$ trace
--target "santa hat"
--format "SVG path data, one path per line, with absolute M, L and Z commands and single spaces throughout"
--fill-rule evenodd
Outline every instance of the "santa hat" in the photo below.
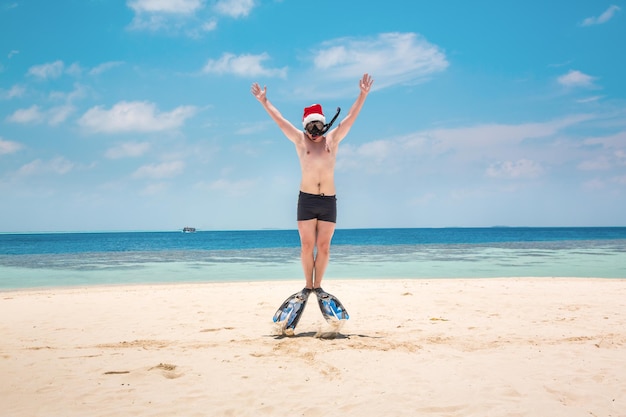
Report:
M 303 127 L 306 127 L 307 124 L 314 121 L 320 121 L 325 124 L 325 117 L 322 110 L 322 106 L 319 104 L 314 104 L 304 109 L 303 120 Z

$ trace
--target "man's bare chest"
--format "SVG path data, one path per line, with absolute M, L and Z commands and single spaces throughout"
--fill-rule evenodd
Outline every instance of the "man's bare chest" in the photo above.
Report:
M 304 147 L 301 153 L 300 157 L 303 163 L 315 165 L 321 165 L 332 164 L 335 158 L 334 154 L 326 149 L 325 143 L 315 143 Z

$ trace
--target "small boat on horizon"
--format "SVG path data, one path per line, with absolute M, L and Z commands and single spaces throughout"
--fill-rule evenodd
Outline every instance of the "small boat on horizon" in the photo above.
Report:
M 196 232 L 196 228 L 194 227 L 184 227 L 182 231 L 184 233 L 194 233 Z

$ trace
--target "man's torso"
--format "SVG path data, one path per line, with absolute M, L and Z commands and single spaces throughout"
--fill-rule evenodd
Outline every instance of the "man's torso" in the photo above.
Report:
M 314 194 L 335 195 L 334 175 L 334 171 L 336 159 L 336 148 L 329 151 L 326 148 L 326 137 L 319 142 L 314 142 L 304 135 L 303 140 L 297 147 L 302 173 L 300 191 L 307 193 Z

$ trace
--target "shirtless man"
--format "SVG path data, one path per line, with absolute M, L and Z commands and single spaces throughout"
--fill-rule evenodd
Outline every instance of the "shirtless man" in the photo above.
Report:
M 336 127 L 324 134 L 325 118 L 319 104 L 305 108 L 303 119 L 304 132 L 297 128 L 282 116 L 267 98 L 267 87 L 261 88 L 257 82 L 252 85 L 251 92 L 277 124 L 287 138 L 295 144 L 301 167 L 302 174 L 298 204 L 298 228 L 301 241 L 301 260 L 306 282 L 306 289 L 319 289 L 329 260 L 331 240 L 336 227 L 336 203 L 334 177 L 334 171 L 338 146 L 350 130 L 360 111 L 372 86 L 373 79 L 365 73 L 360 81 L 360 94 L 345 117 Z

